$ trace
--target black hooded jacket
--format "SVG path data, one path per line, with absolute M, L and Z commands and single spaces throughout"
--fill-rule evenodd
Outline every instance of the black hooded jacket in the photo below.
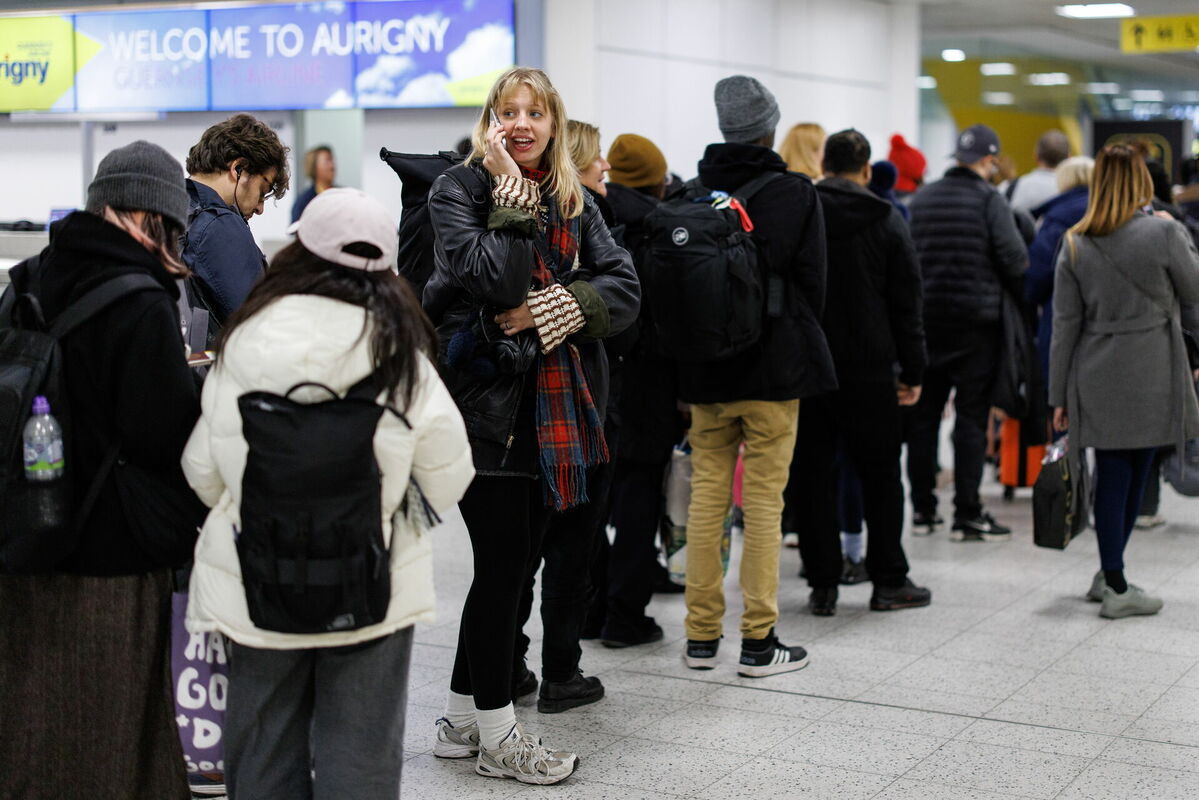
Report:
M 854 182 L 834 176 L 818 184 L 828 244 L 828 285 L 823 325 L 840 381 L 898 381 L 909 386 L 919 385 L 927 362 L 922 321 L 922 290 L 919 263 L 906 224 L 899 212 L 890 204 Z
M 765 320 L 761 338 L 747 350 L 729 359 L 705 363 L 680 365 L 680 392 L 682 400 L 693 403 L 719 403 L 743 400 L 784 401 L 833 391 L 837 385 L 833 363 L 820 321 L 825 302 L 826 264 L 824 225 L 819 198 L 811 181 L 803 175 L 788 172 L 785 162 L 775 152 L 763 146 L 739 143 L 709 144 L 699 165 L 699 180 L 705 188 L 731 192 L 765 172 L 776 172 L 786 176 L 767 185 L 750 200 L 747 211 L 755 227 L 752 234 L 767 269 L 783 277 L 786 289 L 783 315 Z
M 110 440 L 120 444 L 119 460 L 104 484 L 75 551 L 59 568 L 66 572 L 94 575 L 139 574 L 177 562 L 178 542 L 149 539 L 134 517 L 145 510 L 123 497 L 118 481 L 154 481 L 146 490 L 160 497 L 169 491 L 189 500 L 192 508 L 203 509 L 187 485 L 180 464 L 181 454 L 200 413 L 198 386 L 186 364 L 177 305 L 178 287 L 156 258 L 126 232 L 95 215 L 78 210 L 51 226 L 50 244 L 40 255 L 41 288 L 38 295 L 47 321 L 56 317 L 74 300 L 113 277 L 131 273 L 149 274 L 162 285 L 162 291 L 144 291 L 122 299 L 89 320 L 65 339 L 63 367 L 73 426 L 67 468 L 80 477 L 72 486 L 79 504 L 92 476 L 98 472 Z M 15 286 L 25 285 L 27 265 L 17 265 L 11 274 Z

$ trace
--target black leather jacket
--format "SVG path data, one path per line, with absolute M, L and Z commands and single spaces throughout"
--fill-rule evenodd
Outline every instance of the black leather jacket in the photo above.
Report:
M 430 220 L 435 234 L 434 271 L 422 295 L 423 306 L 439 332 L 439 371 L 463 415 L 475 457 L 476 470 L 483 472 L 537 473 L 535 446 L 513 447 L 514 436 L 528 432 L 518 429 L 518 410 L 529 407 L 530 399 L 521 400 L 526 391 L 535 391 L 535 362 L 524 373 L 508 374 L 497 370 L 488 343 L 482 335 L 461 336 L 465 328 L 485 324 L 500 311 L 522 305 L 530 288 L 534 257 L 534 239 L 510 225 L 489 230 L 489 217 L 493 223 L 489 174 L 478 164 L 463 164 L 451 168 L 435 181 L 429 195 Z M 636 320 L 640 303 L 640 287 L 629 254 L 614 242 L 594 202 L 587 196 L 579 227 L 579 267 L 560 277 L 579 302 L 588 325 L 568 340 L 577 346 L 593 398 L 602 416 L 607 401 L 608 363 L 600 340 L 622 332 Z M 450 353 L 451 347 L 470 347 L 471 353 Z M 516 336 L 536 339 L 531 329 Z M 511 459 L 512 452 L 525 454 Z

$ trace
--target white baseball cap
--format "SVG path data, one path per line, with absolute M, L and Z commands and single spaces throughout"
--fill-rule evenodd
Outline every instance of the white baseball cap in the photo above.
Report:
M 360 190 L 351 188 L 330 188 L 318 194 L 305 208 L 299 220 L 288 227 L 287 233 L 296 235 L 305 248 L 323 259 L 342 266 L 369 271 L 382 271 L 392 269 L 396 263 L 398 244 L 396 226 L 389 213 L 381 203 Z M 356 243 L 372 245 L 382 253 L 379 257 L 372 258 L 348 252 L 345 248 Z

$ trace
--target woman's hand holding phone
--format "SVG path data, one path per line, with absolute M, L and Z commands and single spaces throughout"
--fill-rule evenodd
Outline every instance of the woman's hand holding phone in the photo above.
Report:
M 504 130 L 493 110 L 489 110 L 492 123 L 485 137 L 485 155 L 483 161 L 483 166 L 492 176 L 505 175 L 521 176 L 519 168 L 507 150 Z

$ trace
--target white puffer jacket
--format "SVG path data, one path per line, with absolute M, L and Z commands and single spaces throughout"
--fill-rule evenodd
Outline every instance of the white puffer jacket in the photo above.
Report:
M 411 406 L 403 410 L 412 427 L 411 431 L 392 414 L 383 413 L 374 438 L 374 450 L 382 475 L 383 534 L 391 549 L 392 594 L 385 622 L 353 631 L 304 635 L 277 633 L 256 628 L 249 617 L 232 529 L 239 525 L 241 487 L 248 447 L 242 435 L 242 422 L 237 403 L 240 395 L 257 390 L 283 394 L 299 382 L 320 382 L 341 394 L 372 372 L 368 333 L 362 335 L 366 311 L 354 305 L 315 295 L 290 295 L 270 304 L 235 330 L 217 366 L 208 375 L 202 395 L 202 414 L 181 459 L 186 477 L 197 494 L 212 509 L 197 541 L 187 617 L 188 631 L 220 631 L 241 645 L 267 649 L 293 649 L 349 645 L 379 637 L 416 623 L 432 621 L 435 604 L 430 536 L 412 529 L 396 511 L 405 497 L 410 475 L 416 479 L 431 506 L 442 515 L 461 499 L 475 472 L 461 415 L 430 361 L 422 356 Z M 313 401 L 326 397 L 318 390 L 306 397 L 300 390 L 292 398 Z

